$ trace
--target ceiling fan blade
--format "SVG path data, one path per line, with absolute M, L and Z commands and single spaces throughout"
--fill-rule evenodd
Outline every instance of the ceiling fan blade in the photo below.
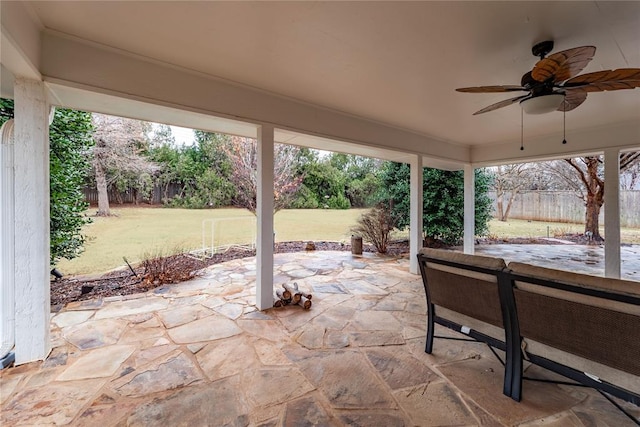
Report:
M 614 70 L 607 70 L 579 75 L 565 82 L 562 87 L 569 89 L 574 88 L 580 88 L 581 91 L 588 92 L 610 91 L 613 90 L 632 89 L 640 87 L 640 68 L 623 68 Z
M 587 97 L 587 92 L 583 91 L 580 89 L 569 89 L 565 91 L 565 96 L 564 100 L 560 106 L 557 111 L 562 111 L 566 112 L 575 109 L 585 101 Z
M 470 93 L 492 93 L 518 91 L 526 91 L 525 87 L 514 85 L 498 85 L 494 86 L 486 86 L 472 87 L 460 88 L 454 89 L 459 92 Z
M 552 77 L 554 82 L 562 82 L 575 76 L 585 68 L 588 63 L 592 60 L 596 50 L 595 46 L 582 46 L 556 53 L 538 61 L 534 67 L 531 73 L 533 79 L 539 82 L 543 82 Z
M 491 111 L 508 106 L 530 96 L 529 94 L 524 95 L 512 98 L 495 103 L 488 106 L 474 113 L 473 115 L 477 115 Z

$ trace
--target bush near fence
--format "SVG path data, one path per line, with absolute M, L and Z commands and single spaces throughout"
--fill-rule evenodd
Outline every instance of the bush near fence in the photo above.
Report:
M 523 191 L 516 195 L 509 214 L 509 218 L 553 222 L 561 222 L 584 223 L 585 219 L 585 207 L 584 202 L 578 193 L 570 191 Z M 640 190 L 620 190 L 620 218 L 621 226 L 625 227 L 640 228 Z M 490 191 L 488 196 L 492 198 L 494 212 L 497 211 L 496 191 Z M 604 206 L 600 213 L 600 223 L 604 222 Z M 504 197 L 504 205 L 505 209 L 510 195 L 506 193 Z
M 570 191 L 550 191 L 537 190 L 533 191 L 523 191 L 516 195 L 508 218 L 553 222 L 584 223 L 585 217 L 585 209 L 584 202 L 578 193 Z M 640 228 L 640 190 L 620 190 L 620 203 L 621 227 Z M 164 187 L 155 186 L 151 197 L 147 200 L 138 200 L 138 203 L 145 203 L 155 205 L 163 204 Z M 124 203 L 135 203 L 133 191 L 120 192 L 120 199 L 114 191 L 109 191 L 109 202 L 116 203 L 120 200 Z M 97 204 L 97 189 L 86 187 L 84 191 L 86 201 L 91 204 Z M 180 193 L 181 187 L 177 184 L 170 184 L 168 195 L 170 199 Z M 491 190 L 488 194 L 493 202 L 493 211 L 497 212 L 496 192 Z M 604 222 L 604 208 L 600 213 L 600 223 Z M 506 193 L 504 199 L 505 208 L 510 194 Z

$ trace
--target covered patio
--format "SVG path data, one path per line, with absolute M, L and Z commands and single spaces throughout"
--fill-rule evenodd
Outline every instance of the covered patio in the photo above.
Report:
M 637 45 L 640 11 L 638 3 L 540 2 L 461 3 L 453 2 L 376 3 L 70 2 L 2 2 L 2 96 L 15 99 L 14 142 L 3 141 L 2 267 L 4 283 L 16 289 L 15 324 L 16 364 L 45 359 L 50 350 L 48 326 L 48 119 L 51 106 L 61 106 L 250 137 L 259 139 L 257 306 L 264 310 L 272 304 L 273 168 L 273 143 L 280 142 L 405 162 L 411 164 L 411 272 L 417 273 L 415 255 L 421 246 L 422 168 L 426 166 L 465 171 L 465 253 L 474 251 L 473 170 L 478 166 L 605 153 L 605 276 L 620 276 L 619 211 L 619 152 L 640 148 L 640 97 L 637 91 L 627 90 L 591 95 L 585 104 L 567 115 L 566 133 L 559 114 L 526 115 L 526 133 L 517 106 L 474 117 L 471 113 L 495 100 L 495 95 L 456 94 L 454 88 L 474 85 L 515 83 L 536 62 L 529 49 L 540 40 L 555 40 L 555 51 L 591 44 L 599 50 L 590 70 L 639 66 Z
M 465 253 L 474 253 L 474 169 L 483 166 L 585 155 L 604 155 L 606 189 L 604 275 L 620 278 L 619 153 L 640 149 L 640 91 L 630 90 L 591 94 L 585 104 L 566 115 L 566 132 L 561 113 L 522 116 L 518 105 L 474 117 L 472 112 L 507 97 L 456 93 L 454 88 L 477 85 L 517 84 L 538 59 L 529 52 L 537 41 L 555 40 L 554 52 L 589 44 L 598 49 L 586 72 L 639 66 L 640 2 L 104 2 L 28 1 L 0 3 L 2 24 L 1 95 L 16 100 L 13 138 L 2 139 L 1 284 L 15 291 L 15 301 L 3 308 L 9 315 L 2 334 L 15 339 L 15 368 L 2 374 L 3 416 L 11 423 L 33 423 L 31 418 L 58 423 L 90 424 L 111 421 L 142 425 L 157 419 L 231 415 L 219 424 L 246 425 L 298 424 L 299 417 L 322 424 L 379 425 L 511 425 L 525 423 L 567 425 L 622 425 L 626 420 L 592 391 L 542 384 L 519 404 L 499 394 L 498 363 L 481 346 L 442 343 L 434 356 L 424 354 L 424 304 L 415 256 L 422 245 L 422 167 L 465 171 Z M 87 306 L 68 307 L 52 317 L 49 296 L 49 177 L 48 122 L 54 105 L 255 138 L 259 140 L 257 257 L 238 278 L 214 269 L 201 280 L 130 300 L 96 301 Z M 381 158 L 411 164 L 411 260 L 397 264 L 377 259 L 326 261 L 273 255 L 273 144 L 277 142 Z M 311 311 L 271 310 L 274 288 L 286 275 L 306 281 L 320 297 Z M 237 348 L 246 349 L 247 359 L 233 356 Z M 184 411 L 187 404 L 205 412 Z
M 31 363 L 1 373 L 2 425 L 64 424 L 114 426 L 209 425 L 252 426 L 397 426 L 498 425 L 621 426 L 634 424 L 603 397 L 592 390 L 572 386 L 526 381 L 524 399 L 518 403 L 502 394 L 502 365 L 484 344 L 436 339 L 433 355 L 424 354 L 426 301 L 421 280 L 408 272 L 408 261 L 370 255 L 359 258 L 344 252 L 306 252 L 274 256 L 275 284 L 295 281 L 314 296 L 311 310 L 295 306 L 259 311 L 255 306 L 256 258 L 231 261 L 208 268 L 199 279 L 156 289 L 146 294 L 72 303 L 53 315 L 51 325 L 52 353 L 44 363 Z M 551 373 L 532 366 L 525 372 L 531 378 L 554 379 Z M 640 408 L 621 402 L 636 417 L 640 416 Z M 439 335 L 457 336 L 443 327 Z

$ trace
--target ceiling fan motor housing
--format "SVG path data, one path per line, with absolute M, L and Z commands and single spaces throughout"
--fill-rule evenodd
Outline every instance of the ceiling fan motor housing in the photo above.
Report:
M 542 59 L 550 52 L 552 51 L 554 46 L 554 42 L 551 40 L 547 41 L 543 41 L 536 44 L 532 47 L 532 53 L 533 55 Z

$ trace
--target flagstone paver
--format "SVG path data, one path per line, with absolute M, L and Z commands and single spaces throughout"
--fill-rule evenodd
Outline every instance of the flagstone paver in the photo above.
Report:
M 104 320 L 94 320 L 68 327 L 63 330 L 63 335 L 66 340 L 82 350 L 100 347 L 117 343 L 119 339 L 126 327 L 126 322 L 113 319 L 106 319 Z
M 484 344 L 436 339 L 433 354 L 425 354 L 426 299 L 420 277 L 408 273 L 408 262 L 367 254 L 355 257 L 345 251 L 277 254 L 274 259 L 275 284 L 294 282 L 313 294 L 311 310 L 295 306 L 259 311 L 255 307 L 255 257 L 210 266 L 201 277 L 181 284 L 167 285 L 144 294 L 71 303 L 51 317 L 52 351 L 47 360 L 0 371 L 0 425 L 156 426 L 191 425 L 219 426 L 434 426 L 520 426 L 619 427 L 633 424 L 598 393 L 580 388 L 530 382 L 520 404 L 502 395 L 502 367 Z M 526 375 L 549 378 L 553 376 L 541 368 L 529 367 Z M 583 263 L 581 256 L 557 256 L 561 263 Z M 436 335 L 459 337 L 455 332 L 436 326 Z M 640 418 L 640 407 L 621 402 L 631 413 Z M 532 256 L 517 247 L 508 256 Z
M 369 349 L 365 352 L 369 360 L 378 371 L 390 388 L 394 390 L 428 383 L 440 379 L 437 375 L 423 363 L 403 351 L 395 351 L 387 349 Z
M 166 328 L 173 328 L 193 321 L 211 314 L 212 312 L 197 304 L 193 305 L 188 305 L 180 306 L 174 309 L 159 312 L 158 315 Z
M 135 400 L 119 401 L 112 399 L 108 401 L 95 402 L 80 414 L 73 424 L 81 426 L 96 426 L 107 427 L 121 425 L 117 423 L 124 418 L 138 407 L 141 403 Z
M 5 402 L 13 393 L 17 389 L 18 383 L 22 380 L 23 376 L 16 376 L 11 378 L 2 378 L 2 381 L 0 381 L 0 404 Z
M 78 358 L 74 363 L 67 367 L 65 371 L 56 379 L 59 381 L 69 381 L 83 379 L 110 377 L 117 371 L 122 363 L 134 352 L 136 347 L 133 345 L 115 345 L 92 350 Z
M 286 426 L 300 426 L 307 425 L 332 427 L 341 425 L 337 421 L 331 417 L 329 413 L 312 398 L 304 398 L 292 402 L 287 405 L 283 423 Z
M 315 388 L 298 369 L 264 368 L 255 370 L 247 370 L 242 373 L 242 377 L 245 381 L 249 379 L 253 387 L 244 391 L 250 404 L 255 408 L 263 408 L 291 400 L 295 399 L 313 390 Z
M 234 375 L 256 366 L 258 362 L 258 358 L 252 344 L 246 336 L 239 336 L 217 341 L 209 344 L 196 354 L 197 361 L 204 372 L 211 380 L 219 379 Z
M 155 346 L 136 352 L 133 357 L 133 368 L 138 369 L 144 366 L 160 357 L 165 355 L 179 348 L 175 345 L 166 344 L 168 345 L 163 345 Z
M 63 382 L 56 382 L 47 387 L 28 388 L 20 391 L 4 406 L 0 418 L 0 424 L 4 426 L 17 425 L 62 425 L 70 423 L 77 415 L 84 405 L 88 402 L 92 395 L 104 385 L 105 380 L 92 379 L 83 381 Z
M 242 315 L 245 307 L 243 304 L 233 303 L 228 303 L 215 308 L 214 309 L 215 311 L 233 320 L 237 319 L 241 315 Z
M 327 349 L 348 347 L 350 344 L 350 335 L 344 332 L 336 330 L 326 330 L 324 336 L 324 340 L 323 347 Z
M 282 352 L 280 348 L 273 343 L 268 341 L 262 340 L 258 340 L 254 342 L 254 348 L 258 357 L 259 357 L 261 363 L 266 366 L 272 365 L 273 366 L 281 366 L 290 365 L 291 363 L 284 353 Z
M 53 317 L 52 321 L 57 327 L 63 328 L 85 322 L 87 320 L 93 315 L 93 311 L 67 311 L 58 314 Z
M 118 380 L 114 388 L 116 392 L 124 396 L 133 397 L 139 397 L 153 394 L 162 391 L 180 388 L 199 381 L 203 379 L 202 375 L 194 363 L 185 355 L 180 353 L 171 357 L 167 360 L 149 367 L 142 372 L 138 373 L 135 371 L 131 374 Z
M 249 425 L 249 416 L 247 406 L 241 394 L 241 388 L 237 378 L 230 378 L 217 381 L 207 385 L 182 389 L 166 397 L 161 397 L 139 407 L 127 418 L 124 425 L 132 427 L 201 426 L 224 426 L 243 427 Z
M 264 319 L 258 318 L 251 313 L 236 321 L 237 325 L 246 332 L 252 335 L 268 340 L 276 342 L 283 342 L 289 340 L 289 336 L 283 331 L 280 323 L 275 319 L 269 317 Z
M 228 337 L 239 334 L 243 331 L 232 321 L 223 316 L 211 315 L 211 316 L 191 322 L 175 328 L 168 330 L 168 334 L 175 342 L 180 344 L 214 340 Z
M 426 427 L 455 426 L 470 426 L 477 425 L 478 421 L 465 404 L 462 398 L 454 391 L 452 387 L 443 381 L 438 381 L 401 390 L 395 391 L 394 395 L 398 402 L 408 413 L 414 425 Z
M 474 396 L 474 401 L 504 424 L 509 425 L 515 425 L 536 419 L 543 418 L 545 413 L 555 414 L 566 411 L 583 400 L 586 396 L 577 396 L 565 393 L 556 385 L 537 382 L 526 382 L 526 389 L 521 402 L 516 402 L 502 394 L 503 380 L 503 367 L 493 358 L 482 356 L 479 357 L 438 367 L 439 371 L 466 394 Z
M 339 416 L 342 423 L 339 425 L 344 425 L 352 427 L 403 427 L 407 425 L 407 421 L 399 414 L 393 414 L 381 413 L 373 411 L 362 413 L 358 413 L 354 411 L 350 411 L 352 412 Z M 392 411 L 396 413 L 400 411 Z
M 393 315 L 387 311 L 378 311 L 368 310 L 366 311 L 357 311 L 354 315 L 350 324 L 354 329 L 362 331 L 402 331 L 402 326 L 398 320 Z
M 334 407 L 347 409 L 366 408 L 395 408 L 396 404 L 389 394 L 375 376 L 373 371 L 366 362 L 365 357 L 357 351 L 343 350 L 338 350 L 331 352 L 302 352 L 298 350 L 285 352 L 290 359 L 294 359 L 304 373 L 316 387 L 320 388 Z
M 158 327 L 144 327 L 140 325 L 130 325 L 125 331 L 122 335 L 119 342 L 122 343 L 135 343 L 153 339 L 161 337 L 164 335 L 164 331 Z
M 106 305 L 95 313 L 95 319 L 115 318 L 142 313 L 146 313 L 163 309 L 167 307 L 169 303 L 167 299 L 160 297 L 150 297 L 142 299 L 135 299 L 124 301 L 119 301 Z

